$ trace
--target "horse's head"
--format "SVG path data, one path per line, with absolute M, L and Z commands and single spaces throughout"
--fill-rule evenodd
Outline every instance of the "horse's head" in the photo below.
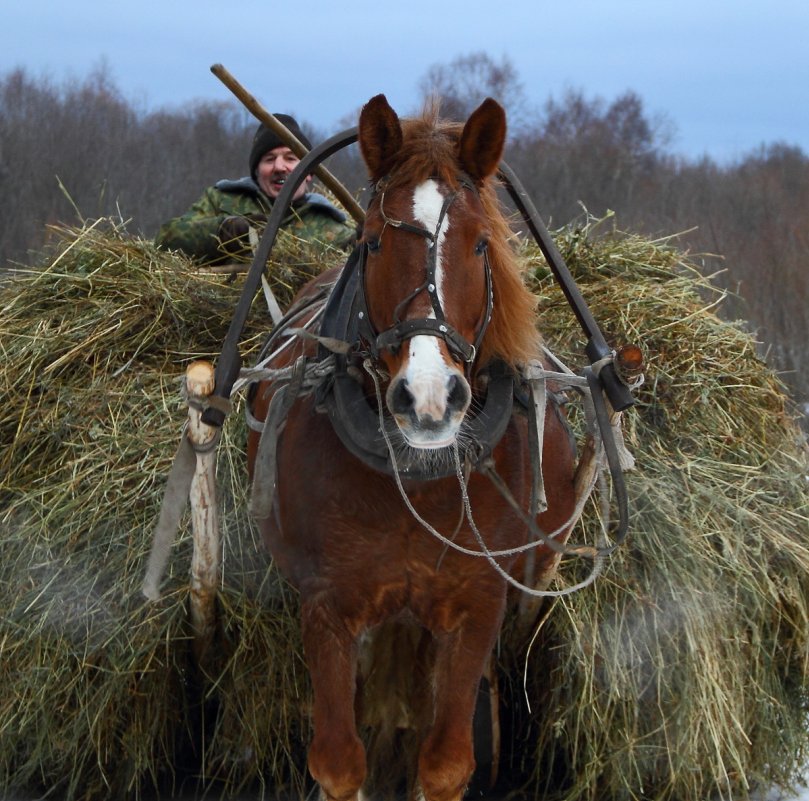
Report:
M 485 180 L 497 170 L 505 139 L 506 127 L 504 110 L 493 100 L 487 99 L 462 126 L 439 126 L 425 120 L 401 121 L 381 94 L 364 106 L 359 121 L 359 145 L 375 189 L 364 228 L 363 244 L 367 251 L 364 272 L 365 303 L 376 350 L 391 378 L 386 395 L 387 405 L 407 443 L 415 448 L 438 449 L 454 443 L 471 398 L 470 375 L 492 314 L 493 298 L 491 267 L 487 253 L 494 223 L 479 195 Z

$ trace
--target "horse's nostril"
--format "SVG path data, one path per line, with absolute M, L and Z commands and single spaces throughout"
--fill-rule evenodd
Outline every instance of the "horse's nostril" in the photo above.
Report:
M 391 411 L 395 414 L 402 415 L 407 414 L 413 409 L 414 403 L 414 397 L 408 388 L 406 380 L 402 379 L 395 383 L 391 396 Z
M 454 375 L 449 379 L 448 386 L 449 391 L 448 396 L 448 407 L 453 410 L 464 409 L 467 405 L 470 397 L 467 383 L 460 376 Z

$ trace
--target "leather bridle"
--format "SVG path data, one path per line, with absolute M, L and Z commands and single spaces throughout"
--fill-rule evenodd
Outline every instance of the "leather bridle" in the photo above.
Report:
M 368 309 L 365 277 L 368 242 L 363 242 L 360 256 L 358 297 L 359 305 L 359 331 L 375 360 L 383 349 L 396 354 L 405 341 L 419 335 L 434 336 L 444 340 L 453 358 L 465 364 L 468 372 L 471 368 L 492 316 L 493 306 L 493 291 L 491 269 L 487 252 L 483 252 L 484 272 L 486 284 L 486 306 L 484 315 L 473 342 L 469 342 L 447 320 L 438 290 L 436 276 L 438 265 L 438 238 L 445 218 L 461 190 L 451 192 L 445 196 L 438 218 L 435 231 L 387 216 L 384 207 L 385 188 L 387 182 L 385 178 L 375 186 L 375 196 L 379 195 L 379 211 L 384 223 L 380 239 L 388 226 L 423 237 L 427 244 L 424 281 L 396 305 L 393 325 L 379 333 L 372 323 Z M 410 303 L 421 293 L 427 291 L 434 317 L 401 319 Z M 462 178 L 459 182 L 462 188 L 470 189 L 477 194 L 475 187 L 468 179 Z

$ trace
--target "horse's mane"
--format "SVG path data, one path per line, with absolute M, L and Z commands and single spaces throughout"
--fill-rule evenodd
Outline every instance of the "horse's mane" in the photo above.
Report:
M 494 298 L 492 318 L 481 347 L 479 364 L 484 365 L 498 357 L 514 368 L 539 357 L 541 337 L 536 327 L 536 298 L 526 286 L 512 244 L 514 234 L 508 224 L 496 191 L 496 177 L 490 177 L 477 184 L 480 199 L 491 228 L 488 252 L 492 275 Z M 433 177 L 457 190 L 462 173 L 458 155 L 458 145 L 463 128 L 462 124 L 439 120 L 437 106 L 431 105 L 425 109 L 421 117 L 402 120 L 403 143 L 390 170 L 390 186 L 419 183 Z

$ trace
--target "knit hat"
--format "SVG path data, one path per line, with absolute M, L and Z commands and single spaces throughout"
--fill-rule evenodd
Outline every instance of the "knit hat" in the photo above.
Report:
M 271 150 L 286 145 L 274 131 L 261 124 L 256 131 L 251 149 L 249 163 L 251 177 L 255 180 L 258 163 L 264 155 Z M 301 130 L 296 120 L 291 116 L 284 114 L 276 114 L 275 117 L 288 128 L 291 133 L 310 151 L 312 146 L 309 140 Z

